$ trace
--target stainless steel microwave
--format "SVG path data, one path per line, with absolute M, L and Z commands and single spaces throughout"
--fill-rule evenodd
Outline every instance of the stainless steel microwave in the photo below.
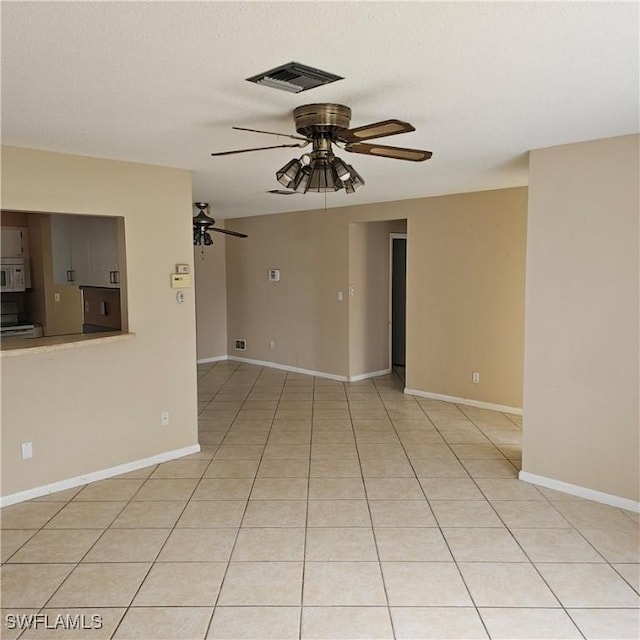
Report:
M 2 258 L 0 261 L 0 292 L 23 292 L 29 285 L 27 272 L 23 258 Z

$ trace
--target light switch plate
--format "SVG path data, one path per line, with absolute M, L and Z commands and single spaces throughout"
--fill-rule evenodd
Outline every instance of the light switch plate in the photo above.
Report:
M 31 459 L 33 456 L 33 452 L 32 443 L 30 442 L 26 442 L 21 444 L 22 458 L 24 460 Z

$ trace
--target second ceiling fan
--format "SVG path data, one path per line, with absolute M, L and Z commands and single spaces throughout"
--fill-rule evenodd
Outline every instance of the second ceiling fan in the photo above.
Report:
M 293 147 L 303 148 L 311 144 L 313 149 L 299 158 L 294 158 L 276 172 L 277 179 L 285 188 L 298 193 L 337 191 L 344 188 L 347 193 L 353 193 L 365 182 L 353 167 L 334 155 L 332 144 L 349 152 L 417 162 L 428 160 L 433 154 L 429 151 L 369 143 L 368 140 L 415 131 L 411 124 L 395 119 L 386 120 L 350 129 L 351 109 L 343 105 L 332 103 L 315 103 L 298 107 L 293 112 L 296 130 L 299 136 L 239 127 L 232 127 L 239 130 L 287 137 L 299 141 L 295 143 L 212 153 L 211 156 L 222 156 L 276 148 Z

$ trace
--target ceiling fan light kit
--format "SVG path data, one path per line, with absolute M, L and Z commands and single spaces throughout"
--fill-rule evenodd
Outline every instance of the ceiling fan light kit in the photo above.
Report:
M 302 159 L 293 158 L 286 165 L 276 172 L 276 178 L 283 186 L 299 193 L 316 192 L 334 192 L 344 188 L 347 193 L 352 193 L 360 187 L 364 185 L 364 181 L 351 165 L 347 165 L 343 160 L 331 154 L 328 158 L 312 158 L 309 164 L 304 164 Z
M 350 178 L 351 172 L 349 166 L 344 163 L 340 158 L 334 157 L 332 162 L 332 166 L 338 179 L 343 180 Z
M 294 158 L 287 163 L 286 165 L 276 172 L 276 177 L 279 183 L 286 187 L 290 187 L 293 183 L 299 171 L 303 167 L 300 159 Z
M 343 181 L 344 186 L 346 193 L 350 194 L 353 193 L 358 189 L 365 184 L 364 179 L 349 165 L 351 173 L 351 178 Z
M 325 192 L 336 191 L 343 188 L 341 182 L 337 177 L 335 170 L 326 160 L 316 162 L 311 171 L 310 179 L 307 187 L 307 191 L 320 192 Z
M 336 191 L 343 189 L 350 195 L 366 183 L 353 167 L 334 155 L 332 148 L 332 143 L 348 152 L 418 162 L 429 159 L 433 154 L 429 151 L 365 143 L 366 140 L 415 131 L 411 124 L 395 119 L 391 119 L 350 129 L 351 110 L 348 106 L 332 103 L 316 103 L 297 107 L 293 113 L 296 129 L 299 136 L 233 127 L 237 129 L 287 137 L 302 141 L 296 144 L 284 144 L 258 148 L 212 153 L 212 157 L 275 148 L 312 146 L 312 151 L 290 161 L 275 173 L 277 181 L 286 188 L 299 193 Z
M 292 184 L 288 187 L 299 193 L 306 193 L 308 189 L 308 186 L 311 175 L 311 170 L 309 166 L 303 166 L 298 172 Z

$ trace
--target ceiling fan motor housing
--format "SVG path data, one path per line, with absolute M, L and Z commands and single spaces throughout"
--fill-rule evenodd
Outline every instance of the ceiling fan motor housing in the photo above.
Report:
M 332 103 L 316 103 L 297 107 L 294 111 L 294 117 L 296 129 L 298 133 L 308 138 L 325 137 L 331 137 L 340 131 L 349 129 L 351 117 L 351 110 L 348 106 Z

